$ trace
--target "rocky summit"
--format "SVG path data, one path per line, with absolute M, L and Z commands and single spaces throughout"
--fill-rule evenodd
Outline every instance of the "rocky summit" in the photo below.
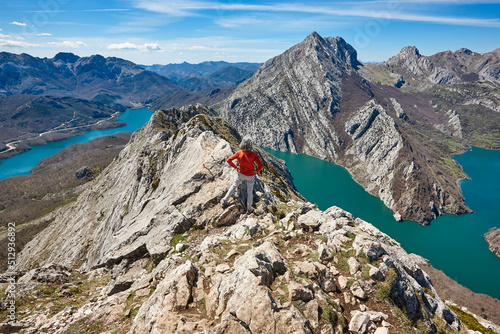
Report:
M 238 86 L 229 97 L 213 106 L 217 114 L 225 119 L 241 133 L 253 136 L 261 146 L 272 149 L 306 154 L 331 161 L 346 167 L 356 181 L 372 194 L 379 197 L 394 213 L 397 220 L 412 220 L 424 224 L 445 213 L 462 214 L 470 211 L 465 204 L 457 180 L 466 177 L 460 166 L 451 159 L 452 154 L 457 154 L 473 141 L 471 133 L 483 132 L 476 123 L 488 124 L 491 119 L 495 125 L 499 117 L 494 110 L 481 112 L 459 111 L 451 106 L 448 93 L 436 93 L 436 98 L 429 94 L 402 91 L 393 85 L 382 84 L 376 80 L 379 76 L 367 74 L 369 69 L 358 61 L 355 49 L 340 37 L 324 38 L 313 32 L 302 42 L 264 63 L 251 78 Z M 412 54 L 420 60 L 418 70 L 430 61 L 417 57 L 418 51 L 409 48 L 403 54 Z M 493 142 L 500 143 L 499 137 Z
M 476 319 L 458 306 L 446 303 L 440 298 L 429 277 L 418 265 L 423 259 L 405 252 L 399 243 L 366 222 L 337 207 L 321 211 L 297 194 L 284 163 L 261 150 L 257 150 L 264 164 L 255 186 L 255 209 L 253 214 L 244 213 L 240 195 L 246 192 L 242 188 L 223 210 L 218 203 L 231 184 L 235 172 L 225 162 L 241 139 L 235 129 L 201 105 L 155 112 L 149 123 L 136 133 L 120 154 L 80 195 L 77 200 L 41 218 L 50 222 L 19 254 L 15 289 L 17 320 L 0 324 L 2 333 L 329 333 L 434 333 L 465 332 L 463 314 Z M 2 294 L 0 305 L 4 321 L 10 294 Z M 478 328 L 499 329 L 483 320 L 476 320 Z M 8 285 L 3 283 L 0 291 L 6 291 Z M 5 274 L 0 281 L 10 282 Z M 352 128 L 352 135 L 357 136 L 357 129 Z

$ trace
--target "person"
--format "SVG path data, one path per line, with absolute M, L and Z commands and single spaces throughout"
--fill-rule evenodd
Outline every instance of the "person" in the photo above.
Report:
M 253 201 L 253 190 L 256 174 L 263 169 L 263 164 L 257 154 L 252 151 L 252 142 L 251 138 L 246 136 L 242 140 L 239 147 L 241 149 L 227 159 L 227 163 L 232 167 L 238 171 L 237 176 L 227 193 L 220 203 L 222 208 L 225 208 L 229 199 L 237 187 L 244 181 L 246 182 L 247 190 L 247 213 L 251 213 L 253 211 L 252 207 Z M 239 166 L 233 163 L 234 159 L 238 161 Z

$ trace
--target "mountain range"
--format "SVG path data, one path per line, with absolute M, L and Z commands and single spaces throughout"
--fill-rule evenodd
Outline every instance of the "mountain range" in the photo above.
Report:
M 40 95 L 47 95 L 55 97 L 72 97 L 96 101 L 106 104 L 118 103 L 130 107 L 149 103 L 159 96 L 182 89 L 170 80 L 160 75 L 143 69 L 139 66 L 129 61 L 113 57 L 105 58 L 99 55 L 87 57 L 79 57 L 71 53 L 59 53 L 53 58 L 38 58 L 25 54 L 18 55 L 2 52 L 0 56 L 0 95 L 7 96 L 23 94 Z
M 387 70 L 384 64 L 363 65 L 357 58 L 356 50 L 340 37 L 322 37 L 314 32 L 302 42 L 262 64 L 252 77 L 232 89 L 212 88 L 201 93 L 173 89 L 170 96 L 156 97 L 157 109 L 147 124 L 134 133 L 121 151 L 116 145 L 127 138 L 109 138 L 99 143 L 93 158 L 106 157 L 108 166 L 82 167 L 82 159 L 69 159 L 78 149 L 70 148 L 54 159 L 67 169 L 40 192 L 40 175 L 58 174 L 50 160 L 40 166 L 37 176 L 18 179 L 33 183 L 27 195 L 18 184 L 8 182 L 20 202 L 56 200 L 46 213 L 15 228 L 26 243 L 6 272 L 0 276 L 0 331 L 7 333 L 243 333 L 358 333 L 362 334 L 500 332 L 500 327 L 484 318 L 498 319 L 499 301 L 476 296 L 465 305 L 456 303 L 463 286 L 445 298 L 435 281 L 425 270 L 429 261 L 405 251 L 398 242 L 368 223 L 335 206 L 322 211 L 300 195 L 285 164 L 259 147 L 254 148 L 265 166 L 255 182 L 254 213 L 246 213 L 243 183 L 224 209 L 219 204 L 234 178 L 235 171 L 225 162 L 237 149 L 243 135 L 251 135 L 258 146 L 299 153 L 306 153 L 344 165 L 366 190 L 380 197 L 398 218 L 426 222 L 441 214 L 469 212 L 456 181 L 466 176 L 451 156 L 466 149 L 470 144 L 498 148 L 498 80 L 485 76 L 484 65 L 475 76 L 467 69 L 465 80 L 427 85 L 430 76 L 408 77 L 410 58 Z M 51 90 L 36 81 L 41 97 L 15 93 L 30 86 L 28 78 L 4 85 L 20 103 L 14 116 L 30 115 L 36 102 L 57 110 L 62 98 L 44 95 Z M 194 105 L 166 109 L 162 106 L 190 98 Z M 0 245 L 7 246 L 11 231 L 6 227 L 0 230 Z M 122 80 L 116 77 L 105 84 L 120 92 Z M 97 86 L 105 86 L 97 71 L 89 70 Z M 65 98 L 68 104 L 89 102 L 74 96 Z M 6 195 L 1 209 L 13 213 Z M 210 107 L 195 103 L 196 97 L 203 97 Z M 111 58 L 105 58 L 106 69 L 115 68 Z M 80 60 L 70 57 L 60 63 L 75 64 Z M 43 211 L 39 204 L 29 217 Z M 384 78 L 399 79 L 384 85 Z M 12 310 L 17 321 L 8 321 Z M 36 60 L 50 65 L 53 60 Z M 138 68 L 127 63 L 132 73 Z M 138 95 L 146 98 L 147 90 Z
M 110 116 L 117 112 L 123 112 L 125 108 L 140 107 L 154 103 L 161 103 L 162 107 L 180 106 L 195 102 L 214 103 L 224 97 L 225 87 L 233 87 L 254 73 L 250 70 L 257 64 L 245 63 L 236 63 L 241 69 L 224 62 L 209 62 L 197 65 L 185 64 L 175 66 L 151 67 L 165 73 L 169 68 L 179 76 L 183 73 L 187 76 L 183 85 L 196 92 L 190 92 L 167 78 L 123 59 L 112 57 L 105 58 L 99 55 L 88 57 L 80 57 L 71 53 L 59 53 L 52 58 L 39 58 L 24 54 L 15 54 L 4 52 L 0 54 L 0 93 L 1 105 L 0 124 L 3 130 L 0 136 L 0 158 L 5 158 L 30 149 L 30 145 L 39 144 L 73 135 L 76 129 L 89 129 L 98 124 L 99 128 L 118 126 L 112 122 L 117 119 Z M 41 133 L 46 133 L 42 139 Z
M 262 64 L 252 77 L 232 88 L 206 88 L 201 79 L 224 73 L 229 77 L 238 66 L 237 74 L 253 70 L 258 64 L 244 63 L 207 62 L 195 65 L 186 63 L 161 66 L 155 65 L 149 68 L 181 80 L 190 80 L 192 92 L 181 87 L 169 79 L 123 59 L 99 56 L 81 57 L 68 53 L 61 53 L 50 59 L 4 53 L 0 53 L 0 93 L 8 99 L 25 94 L 43 95 L 55 99 L 67 96 L 82 98 L 104 105 L 93 105 L 100 110 L 106 106 L 149 104 L 153 111 L 190 104 L 203 103 L 234 126 L 240 133 L 253 136 L 262 147 L 312 155 L 344 166 L 367 191 L 381 198 L 399 220 L 412 220 L 425 224 L 444 213 L 461 214 L 469 211 L 456 181 L 466 176 L 452 157 L 472 145 L 488 148 L 500 148 L 500 110 L 498 49 L 482 55 L 463 48 L 455 52 L 443 52 L 427 57 L 421 55 L 416 47 L 404 47 L 399 54 L 380 64 L 363 65 L 357 58 L 356 50 L 340 37 L 324 38 L 314 32 L 302 42 Z M 227 87 L 235 83 L 229 79 Z
M 251 77 L 260 65 L 260 63 L 250 63 L 244 62 L 234 63 L 230 63 L 222 61 L 208 61 L 197 64 L 192 64 L 185 62 L 178 64 L 143 66 L 147 70 L 152 71 L 167 77 L 180 86 L 190 91 L 200 91 L 205 89 L 214 87 L 223 88 L 233 88 L 243 81 Z
M 415 48 L 404 48 L 399 55 L 382 64 L 363 65 L 358 61 L 355 49 L 339 37 L 324 38 L 313 32 L 302 42 L 264 63 L 251 78 L 242 83 L 225 99 L 213 106 L 216 113 L 227 120 L 241 133 L 253 136 L 259 145 L 273 149 L 307 154 L 335 162 L 347 168 L 357 182 L 364 186 L 367 191 L 379 197 L 394 212 L 396 219 L 413 220 L 424 224 L 444 213 L 461 214 L 471 211 L 465 204 L 457 181 L 465 176 L 461 168 L 451 157 L 463 151 L 470 145 L 500 149 L 499 79 L 494 74 L 499 65 L 495 53 L 481 55 L 459 51 L 463 55 L 449 62 L 438 55 L 428 58 L 421 56 Z M 435 78 L 434 73 L 454 73 L 455 83 L 433 82 L 428 78 Z M 381 83 L 383 78 L 395 78 L 390 85 Z M 403 81 L 412 87 L 421 87 L 416 92 L 405 87 Z M 469 64 L 467 68 L 458 66 L 457 59 Z M 427 71 L 421 70 L 425 63 Z M 408 76 L 414 72 L 420 75 Z

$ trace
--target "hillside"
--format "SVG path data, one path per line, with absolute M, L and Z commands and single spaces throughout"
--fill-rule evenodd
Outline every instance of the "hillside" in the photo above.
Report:
M 0 239 L 0 273 L 7 269 L 8 240 L 7 235 L 9 223 L 16 222 L 16 251 L 20 251 L 33 236 L 47 226 L 47 222 L 38 225 L 36 219 L 53 210 L 76 199 L 77 195 L 84 189 L 86 184 L 93 179 L 114 159 L 129 140 L 131 133 L 120 133 L 115 135 L 98 138 L 87 143 L 74 144 L 62 150 L 58 153 L 43 160 L 35 167 L 29 175 L 21 175 L 0 180 Z
M 372 194 L 382 199 L 386 206 L 392 210 L 397 220 L 411 220 L 424 224 L 445 213 L 460 214 L 471 212 L 465 204 L 457 181 L 465 176 L 460 166 L 451 157 L 462 152 L 470 145 L 492 148 L 500 148 L 500 138 L 497 131 L 500 121 L 500 114 L 494 110 L 500 101 L 496 97 L 499 83 L 492 81 L 469 82 L 461 84 L 470 86 L 434 85 L 430 90 L 412 92 L 367 75 L 368 69 L 383 65 L 364 66 L 357 59 L 357 51 L 340 37 L 323 37 L 313 32 L 302 42 L 264 63 L 251 78 L 242 83 L 224 100 L 213 105 L 217 113 L 242 133 L 254 137 L 260 145 L 271 149 L 308 154 L 340 164 L 348 169 L 356 181 Z M 492 65 L 480 73 L 490 73 L 497 65 Z M 469 87 L 477 94 L 469 94 Z
M 24 54 L 15 54 L 3 52 L 0 55 L 0 96 L 5 96 L 25 94 L 59 97 L 71 97 L 89 100 L 94 100 L 104 104 L 119 104 L 129 107 L 144 105 L 167 93 L 181 90 L 183 89 L 167 78 L 146 70 L 131 62 L 123 59 L 112 57 L 105 58 L 99 55 L 95 55 L 88 57 L 80 57 L 71 53 L 59 53 L 53 58 L 39 58 Z
M 0 324 L 3 331 L 19 331 L 27 333 L 104 332 L 129 333 L 331 333 L 339 332 L 370 333 L 438 333 L 464 332 L 463 322 L 455 313 L 468 320 L 459 306 L 446 304 L 439 296 L 427 274 L 420 268 L 416 257 L 405 252 L 398 243 L 369 224 L 336 207 L 321 211 L 301 197 L 294 188 L 284 163 L 258 149 L 265 166 L 256 183 L 255 214 L 245 214 L 237 195 L 223 211 L 218 203 L 230 184 L 235 172 L 224 162 L 241 139 L 240 135 L 223 120 L 210 115 L 211 111 L 201 106 L 157 111 L 151 121 L 138 131 L 116 159 L 73 202 L 40 219 L 49 221 L 48 227 L 35 237 L 17 256 L 18 290 L 16 303 L 19 321 L 13 324 Z M 6 319 L 8 296 L 4 294 L 2 319 Z M 476 320 L 473 329 L 484 328 Z M 497 327 L 480 319 L 486 326 Z
M 0 126 L 2 130 L 0 134 L 0 159 L 28 150 L 30 145 L 37 145 L 44 144 L 49 141 L 59 140 L 72 135 L 76 132 L 93 129 L 116 127 L 122 125 L 116 122 L 116 113 L 124 111 L 124 107 L 119 105 L 107 106 L 95 101 L 91 101 L 69 97 L 57 98 L 46 96 L 24 95 L 0 97 Z

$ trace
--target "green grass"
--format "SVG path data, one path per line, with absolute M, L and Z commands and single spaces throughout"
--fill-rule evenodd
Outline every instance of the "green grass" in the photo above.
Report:
M 397 273 L 395 269 L 394 268 L 390 268 L 386 275 L 386 277 L 385 281 L 377 283 L 375 289 L 376 287 L 376 299 L 383 301 L 383 300 L 388 301 L 390 298 L 390 293 L 394 285 L 397 278 Z
M 495 334 L 495 332 L 481 325 L 477 319 L 469 313 L 465 312 L 458 307 L 453 305 L 448 305 L 450 309 L 454 312 L 466 327 L 470 330 L 478 331 L 484 334 Z

